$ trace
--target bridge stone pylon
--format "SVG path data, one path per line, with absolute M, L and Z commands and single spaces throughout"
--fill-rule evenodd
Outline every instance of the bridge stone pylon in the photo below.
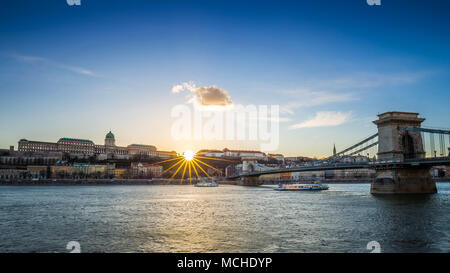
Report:
M 420 132 L 407 131 L 401 129 L 407 127 L 420 128 L 422 122 L 426 119 L 418 117 L 419 113 L 397 112 L 389 112 L 378 115 L 379 119 L 374 121 L 378 128 L 378 158 L 381 160 L 398 160 L 403 161 L 408 158 L 423 158 L 425 155 L 423 148 L 422 136 Z
M 380 163 L 376 169 L 377 175 L 376 179 L 371 186 L 371 193 L 378 194 L 417 193 L 433 193 L 437 192 L 435 183 L 431 181 L 430 171 L 430 167 L 418 166 L 412 166 L 404 163 L 409 159 L 425 158 L 421 133 L 418 131 L 405 130 L 401 128 L 420 128 L 421 124 L 425 119 L 418 117 L 419 113 L 399 112 L 387 112 L 378 115 L 379 119 L 374 121 L 378 128 L 378 159 Z

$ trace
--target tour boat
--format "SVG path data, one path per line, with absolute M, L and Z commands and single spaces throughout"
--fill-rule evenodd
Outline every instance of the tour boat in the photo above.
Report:
M 328 185 L 324 184 L 322 184 L 319 182 L 314 182 L 310 184 L 279 184 L 278 188 L 274 189 L 276 190 L 281 191 L 311 191 L 326 190 L 329 188 Z
M 193 186 L 200 187 L 217 187 L 218 185 L 217 183 L 213 182 L 204 181 L 202 182 L 197 183 Z

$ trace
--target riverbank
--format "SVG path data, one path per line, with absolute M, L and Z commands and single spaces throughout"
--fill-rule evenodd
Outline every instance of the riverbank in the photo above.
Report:
M 40 186 L 44 185 L 53 186 L 80 185 L 190 185 L 198 182 L 195 180 L 189 181 L 189 180 L 157 178 L 159 179 L 58 179 L 56 180 L 52 179 L 26 180 L 0 181 L 0 186 Z M 322 183 L 329 184 L 363 184 L 372 183 L 374 179 L 326 179 L 321 181 Z M 238 185 L 238 180 L 220 180 L 216 183 L 223 185 Z M 450 177 L 446 177 L 442 178 L 434 178 L 433 181 L 438 182 L 450 182 Z M 281 181 L 263 181 L 262 184 L 267 185 L 279 184 Z M 299 181 L 294 183 L 310 183 L 313 181 Z
M 4 181 L 0 181 L 0 186 L 5 186 L 9 185 L 20 186 L 46 185 L 53 186 L 78 185 L 168 185 L 166 184 L 175 185 L 186 185 L 190 184 L 189 181 L 182 181 L 178 179 L 118 179 L 56 179 L 58 180 L 50 179 L 41 179 L 39 180 L 24 180 Z M 197 182 L 192 181 L 193 184 Z

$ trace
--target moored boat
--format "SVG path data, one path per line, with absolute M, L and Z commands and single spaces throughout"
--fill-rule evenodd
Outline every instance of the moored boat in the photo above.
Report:
M 193 186 L 200 187 L 217 187 L 218 185 L 217 183 L 213 182 L 204 181 L 202 182 L 197 183 Z
M 326 190 L 329 188 L 327 184 L 322 184 L 319 182 L 314 182 L 310 184 L 297 184 L 299 183 L 293 184 L 279 184 L 278 188 L 274 190 L 281 191 L 313 191 Z

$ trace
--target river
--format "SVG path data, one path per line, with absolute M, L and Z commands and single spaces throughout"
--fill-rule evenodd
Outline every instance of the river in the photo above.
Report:
M 78 242 L 82 252 L 369 252 L 366 245 L 373 240 L 379 243 L 382 252 L 450 252 L 450 183 L 437 183 L 438 193 L 433 195 L 417 196 L 374 196 L 370 194 L 370 184 L 330 184 L 330 190 L 318 192 L 281 192 L 272 190 L 275 186 L 248 187 L 225 185 L 215 188 L 199 188 L 183 185 L 122 186 L 0 186 L 0 252 L 68 252 L 65 247 L 70 240 Z

